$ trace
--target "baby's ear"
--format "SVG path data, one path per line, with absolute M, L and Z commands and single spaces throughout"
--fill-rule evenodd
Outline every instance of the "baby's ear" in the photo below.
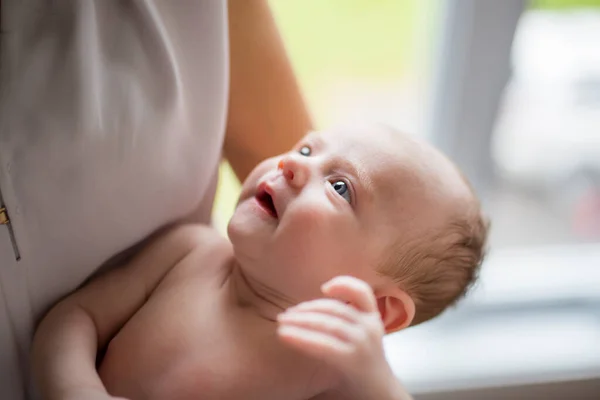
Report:
M 415 313 L 415 304 L 412 298 L 404 291 L 394 285 L 390 285 L 378 289 L 375 294 L 377 301 L 379 311 L 387 334 L 406 328 L 412 323 Z

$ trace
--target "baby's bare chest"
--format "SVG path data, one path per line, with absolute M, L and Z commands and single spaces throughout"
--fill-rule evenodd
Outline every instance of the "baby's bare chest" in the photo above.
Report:
M 231 307 L 231 303 L 219 285 L 202 275 L 173 275 L 149 300 L 112 341 L 100 368 L 101 376 L 110 393 L 134 399 L 262 399 L 304 399 L 309 397 L 319 363 L 307 359 L 288 349 L 277 340 L 274 323 L 257 319 L 253 316 Z

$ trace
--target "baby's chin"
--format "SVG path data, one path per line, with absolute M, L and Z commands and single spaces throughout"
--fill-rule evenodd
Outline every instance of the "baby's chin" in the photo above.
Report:
M 232 246 L 236 258 L 240 263 L 245 263 L 251 260 L 257 263 L 263 263 L 267 261 L 267 256 L 270 252 L 270 246 L 273 240 L 273 236 L 276 226 L 271 226 L 268 222 L 262 221 L 251 211 L 245 210 L 244 204 L 241 204 L 234 213 L 227 226 L 227 235 Z

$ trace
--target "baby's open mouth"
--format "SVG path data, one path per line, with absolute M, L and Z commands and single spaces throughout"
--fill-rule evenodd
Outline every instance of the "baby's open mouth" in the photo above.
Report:
M 274 205 L 273 201 L 272 196 L 263 189 L 260 189 L 255 196 L 260 206 L 270 214 L 273 218 L 278 218 L 277 212 Z

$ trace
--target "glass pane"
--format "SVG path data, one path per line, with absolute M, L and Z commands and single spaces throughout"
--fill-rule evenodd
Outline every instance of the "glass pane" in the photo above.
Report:
M 596 398 L 597 389 L 591 390 L 580 382 L 587 378 L 596 389 L 600 380 L 600 364 L 598 312 L 600 305 L 600 141 L 600 1 L 538 0 L 522 14 L 514 38 L 512 52 L 512 74 L 506 86 L 493 133 L 492 153 L 496 175 L 486 207 L 492 218 L 491 251 L 482 269 L 479 283 L 468 297 L 433 321 L 384 338 L 386 353 L 393 368 L 414 393 L 429 399 L 468 398 Z M 468 21 L 477 10 L 475 4 L 498 4 L 502 2 L 447 1 L 462 12 L 457 20 Z M 457 46 L 471 45 L 478 51 L 498 50 L 491 44 L 473 46 L 472 36 Z M 484 5 L 480 26 L 493 26 L 494 17 Z M 486 91 L 475 101 L 484 102 L 496 94 Z M 481 81 L 463 71 L 467 84 Z M 490 130 L 483 130 L 468 138 L 487 134 Z M 490 31 L 478 30 L 492 39 Z M 490 161 L 487 152 L 480 159 Z M 485 79 L 498 78 L 490 73 Z
M 523 15 L 515 35 L 513 46 L 513 76 L 506 89 L 503 106 L 499 112 L 493 152 L 501 183 L 495 190 L 491 206 L 494 218 L 493 243 L 496 247 L 505 247 L 600 241 L 600 53 L 597 48 L 600 41 L 600 13 L 592 9 L 565 9 L 559 5 L 566 2 L 542 1 L 543 8 L 534 8 Z

